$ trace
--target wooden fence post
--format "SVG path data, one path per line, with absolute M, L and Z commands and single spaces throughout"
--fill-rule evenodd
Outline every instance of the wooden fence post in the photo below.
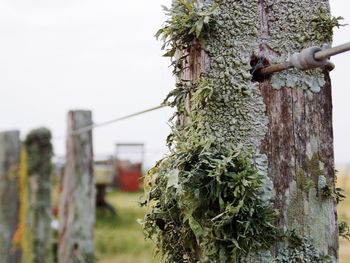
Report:
M 0 263 L 16 263 L 20 262 L 20 250 L 14 248 L 12 243 L 14 235 L 18 226 L 19 197 L 18 196 L 18 174 L 20 155 L 20 145 L 19 132 L 17 131 L 0 132 Z
M 152 193 L 150 207 L 154 204 L 156 208 L 146 216 L 145 227 L 150 235 L 156 234 L 159 248 L 164 250 L 166 262 L 191 262 L 195 257 L 198 261 L 213 262 L 338 262 L 338 232 L 336 202 L 339 196 L 335 187 L 333 144 L 331 84 L 327 67 L 304 71 L 295 69 L 264 76 L 254 74 L 268 64 L 281 63 L 289 59 L 289 55 L 308 47 L 325 45 L 332 42 L 332 30 L 337 19 L 330 15 L 329 0 L 301 0 L 292 4 L 286 0 L 273 1 L 261 0 L 185 1 L 173 0 L 165 26 L 156 34 L 165 41 L 166 56 L 171 56 L 177 82 L 176 89 L 169 94 L 174 99 L 168 104 L 177 106 L 178 121 L 172 127 L 173 132 L 167 142 L 173 142 L 170 156 L 158 163 L 150 172 L 150 177 L 157 177 Z M 263 184 L 257 193 L 253 208 L 247 206 L 247 194 L 240 198 L 238 193 L 253 183 L 252 177 L 242 180 L 240 175 L 253 173 L 246 169 L 237 176 L 234 171 L 240 166 L 230 164 L 233 152 L 238 150 L 237 156 L 247 160 L 254 168 L 258 177 L 263 178 Z M 241 188 L 235 186 L 227 187 L 223 182 L 224 177 L 229 185 L 232 179 L 245 186 Z M 273 225 L 277 230 L 277 234 L 264 228 Z M 274 218 L 271 208 L 278 210 L 278 215 Z M 265 213 L 258 212 L 264 206 Z M 253 191 L 245 191 L 249 195 Z
M 92 115 L 91 111 L 70 111 L 68 114 L 68 131 L 67 140 L 66 167 L 63 182 L 63 191 L 61 196 L 59 213 L 60 217 L 59 242 L 59 263 L 78 262 L 94 262 L 94 257 L 93 231 L 95 220 L 95 186 L 93 174 L 93 158 L 92 131 L 87 131 L 80 134 L 74 135 L 70 132 L 92 124 Z
M 23 204 L 26 208 L 24 218 L 24 226 L 22 242 L 23 251 L 23 258 L 22 262 L 31 263 L 49 263 L 53 261 L 52 253 L 53 247 L 51 225 L 52 216 L 51 201 L 51 171 L 52 167 L 51 160 L 53 150 L 51 142 L 51 132 L 45 128 L 40 128 L 31 131 L 27 136 L 25 140 L 26 160 L 26 180 L 25 191 L 27 199 L 27 203 Z

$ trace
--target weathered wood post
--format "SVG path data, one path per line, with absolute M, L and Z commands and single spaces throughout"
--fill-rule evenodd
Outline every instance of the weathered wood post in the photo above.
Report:
M 95 221 L 95 182 L 93 174 L 93 157 L 92 130 L 76 134 L 71 133 L 74 131 L 92 124 L 92 115 L 91 111 L 70 111 L 68 114 L 68 127 L 66 161 L 66 166 L 63 181 L 63 191 L 61 196 L 59 214 L 60 218 L 59 239 L 59 253 L 58 255 L 60 263 L 79 262 L 94 262 L 94 253 L 93 232 Z
M 0 132 L 0 263 L 20 263 L 20 249 L 13 247 L 13 238 L 18 226 L 19 210 L 18 179 L 20 152 L 21 145 L 18 131 L 10 131 L 6 132 Z
M 51 224 L 52 216 L 51 191 L 51 177 L 52 165 L 51 160 L 53 152 L 53 148 L 51 142 L 51 132 L 45 128 L 33 129 L 27 136 L 24 143 L 26 155 L 26 172 L 24 181 L 26 189 L 20 189 L 27 195 L 22 201 L 21 206 L 25 206 L 24 216 L 22 220 L 25 220 L 24 225 L 22 241 L 23 253 L 22 262 L 31 263 L 38 263 L 36 262 L 49 263 L 53 261 L 53 245 Z
M 166 41 L 167 55 L 172 57 L 178 86 L 170 95 L 175 98 L 170 104 L 177 107 L 178 119 L 169 142 L 174 141 L 170 156 L 158 163 L 149 176 L 155 177 L 155 184 L 149 194 L 151 212 L 145 217 L 145 228 L 150 236 L 156 235 L 159 247 L 169 262 L 265 262 L 338 262 L 338 230 L 334 194 L 334 171 L 331 86 L 328 72 L 321 68 L 305 71 L 294 69 L 269 76 L 253 79 L 250 73 L 269 63 L 283 63 L 293 53 L 308 47 L 330 43 L 332 39 L 332 28 L 338 22 L 330 17 L 329 4 L 327 0 L 303 0 L 292 2 L 288 0 L 219 0 L 207 1 L 173 0 L 172 7 L 168 10 L 169 18 L 158 34 Z M 274 215 L 272 209 L 276 209 L 279 215 Z

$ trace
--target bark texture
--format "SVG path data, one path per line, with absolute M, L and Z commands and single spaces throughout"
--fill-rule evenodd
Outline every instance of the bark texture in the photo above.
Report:
M 329 187 L 334 187 L 334 167 L 332 121 L 331 86 L 328 80 L 321 92 L 317 94 L 296 89 L 284 88 L 279 91 L 272 90 L 268 85 L 262 85 L 262 92 L 265 101 L 270 122 L 269 129 L 261 149 L 268 157 L 269 168 L 268 173 L 274 184 L 275 194 L 273 201 L 274 205 L 281 213 L 279 220 L 279 225 L 292 229 L 297 229 L 299 234 L 312 236 L 316 246 L 327 254 L 337 256 L 338 242 L 337 218 L 334 200 L 323 197 L 323 179 Z M 275 107 L 277 102 L 280 107 Z
M 40 128 L 30 132 L 27 136 L 25 141 L 26 159 L 26 181 L 25 190 L 21 189 L 27 196 L 25 202 L 20 204 L 25 206 L 23 240 L 22 238 L 23 254 L 22 262 L 31 263 L 49 263 L 53 262 L 53 248 L 51 222 L 52 218 L 51 195 L 51 159 L 52 155 L 51 132 L 45 128 Z
M 20 263 L 20 250 L 13 246 L 13 240 L 18 224 L 19 201 L 18 188 L 18 178 L 20 151 L 20 146 L 19 131 L 0 132 L 0 208 L 0 263 Z
M 92 124 L 92 115 L 90 111 L 72 111 L 68 113 L 68 130 L 66 164 L 66 168 L 63 181 L 63 189 L 60 206 L 59 253 L 59 263 L 80 262 L 94 262 L 94 255 L 93 232 L 95 221 L 95 183 L 93 175 L 93 156 L 92 135 L 91 131 L 84 132 L 78 135 L 72 135 L 72 131 Z
M 196 47 L 190 52 L 183 78 L 178 81 L 196 80 L 203 76 L 211 81 L 215 87 L 214 96 L 206 100 L 206 106 L 197 113 L 196 124 L 203 135 L 219 143 L 243 144 L 245 148 L 253 151 L 254 161 L 259 172 L 268 176 L 265 192 L 271 203 L 280 213 L 277 224 L 283 230 L 295 231 L 298 235 L 310 238 L 316 250 L 323 255 L 328 255 L 332 262 L 337 262 L 338 240 L 336 205 L 334 200 L 323 195 L 324 188 L 334 189 L 334 171 L 331 86 L 328 73 L 320 69 L 303 72 L 296 70 L 281 72 L 260 83 L 252 81 L 249 72 L 251 56 L 266 58 L 270 63 L 282 62 L 288 59 L 289 54 L 314 45 L 320 46 L 331 41 L 324 34 L 320 33 L 318 12 L 322 12 L 329 17 L 329 3 L 325 0 L 302 0 L 295 2 L 287 0 L 254 0 L 234 1 L 197 1 L 201 3 L 218 2 L 219 12 L 217 16 L 219 28 L 206 42 L 201 48 Z M 269 251 L 258 252 L 247 259 L 237 259 L 238 262 L 271 262 L 281 254 L 285 246 L 281 241 Z M 187 110 L 191 111 L 193 93 L 188 95 L 186 103 Z M 188 125 L 192 121 L 186 120 L 181 123 Z

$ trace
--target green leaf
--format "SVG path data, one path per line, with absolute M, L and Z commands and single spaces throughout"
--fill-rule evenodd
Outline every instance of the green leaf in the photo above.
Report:
M 192 215 L 188 220 L 189 224 L 190 227 L 197 239 L 198 241 L 203 236 L 205 232 L 202 227 L 193 217 Z
M 244 201 L 242 200 L 240 200 L 238 205 L 237 206 L 233 206 L 231 205 L 227 206 L 226 211 L 228 211 L 228 213 L 232 216 L 233 216 L 239 213 L 244 203 Z
M 174 187 L 174 188 L 178 188 L 179 184 L 178 185 L 179 181 L 179 177 L 178 179 L 179 174 L 179 170 L 177 169 L 173 169 L 175 170 L 170 171 L 167 177 L 168 177 L 167 186 L 167 188 Z
M 163 28 L 162 28 L 158 30 L 155 35 L 156 39 L 159 39 L 160 35 L 164 34 L 163 33 Z
M 204 22 L 204 19 L 202 18 L 200 19 L 196 22 L 196 37 L 199 38 L 201 34 Z
M 163 54 L 163 57 L 173 57 L 175 55 L 176 51 L 176 50 L 177 49 L 173 48 L 167 51 L 167 52 Z
M 162 7 L 163 11 L 168 12 L 170 12 L 170 10 L 167 6 L 163 5 L 161 5 L 161 9 Z
M 194 7 L 194 3 L 193 2 L 191 3 L 186 0 L 179 0 L 180 3 L 184 6 L 185 6 L 187 10 L 192 11 L 193 11 Z
M 232 239 L 231 241 L 235 246 L 236 248 L 241 249 L 241 248 L 238 243 L 236 239 Z

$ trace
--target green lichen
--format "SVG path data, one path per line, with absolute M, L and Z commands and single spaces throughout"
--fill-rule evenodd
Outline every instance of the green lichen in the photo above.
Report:
M 348 240 L 349 242 L 350 240 L 350 228 L 347 222 L 346 221 L 342 221 L 338 223 L 338 226 L 339 236 Z
M 304 172 L 305 171 L 300 168 L 297 171 L 295 180 L 297 183 L 298 190 L 299 189 L 303 191 L 303 192 L 308 193 L 310 189 L 315 187 L 315 185 L 314 181 L 308 178 L 307 179 Z
M 287 229 L 296 229 L 298 228 L 300 223 L 303 219 L 305 214 L 304 207 L 304 192 L 300 189 L 298 189 L 298 183 L 293 181 L 290 185 L 285 197 L 286 199 L 286 207 L 285 212 L 284 210 L 286 220 L 285 224 Z
M 322 196 L 327 199 L 330 198 L 331 198 L 336 201 L 337 205 L 338 204 L 346 198 L 345 194 L 343 193 L 345 192 L 342 188 L 326 185 L 326 186 L 322 188 Z
M 274 22 L 269 24 L 269 35 L 266 39 L 262 41 L 270 50 L 268 58 L 271 64 L 276 63 L 282 63 L 288 60 L 290 55 L 296 52 L 300 52 L 302 49 L 313 46 L 317 46 L 321 47 L 325 44 L 330 43 L 331 39 L 320 36 L 319 28 L 315 28 L 316 23 L 314 21 L 319 10 L 323 10 L 325 16 L 330 17 L 330 9 L 328 1 L 316 1 L 308 0 L 291 2 L 283 0 L 266 0 L 265 5 L 267 12 L 267 20 Z M 324 74 L 322 69 L 316 69 L 305 71 L 301 71 L 296 69 L 292 69 L 272 75 L 271 82 L 273 88 L 279 89 L 285 87 L 296 87 L 305 90 L 309 90 L 313 92 L 318 93 L 325 84 Z M 318 22 L 316 27 L 321 27 Z M 280 33 L 283 27 L 283 34 Z
M 173 2 L 172 8 L 163 7 L 163 8 L 169 18 L 165 23 L 164 27 L 158 30 L 155 37 L 162 39 L 164 43 L 162 49 L 166 50 L 164 56 L 173 57 L 177 50 L 188 50 L 193 45 L 195 40 L 201 43 L 210 36 L 211 31 L 215 29 L 216 25 L 214 17 L 216 13 L 217 6 L 216 4 L 208 5 L 199 5 L 195 0 L 179 0 Z
M 310 178 L 314 183 L 315 186 L 318 186 L 317 189 L 318 190 L 322 189 L 324 187 L 320 186 L 320 177 L 322 176 L 326 179 L 324 176 L 324 172 L 320 167 L 320 163 L 318 155 L 316 153 L 312 155 L 311 159 L 308 159 L 306 163 L 307 167 L 306 168 L 307 173 Z
M 265 177 L 258 175 L 257 171 L 250 162 L 251 158 L 240 149 L 236 149 L 230 145 L 224 147 L 202 140 L 198 145 L 182 141 L 175 151 L 151 170 L 152 176 L 156 177 L 155 185 L 150 191 L 146 199 L 150 210 L 145 217 L 144 224 L 144 229 L 148 237 L 154 237 L 158 248 L 162 253 L 164 262 L 218 262 L 228 262 L 240 255 L 246 255 L 251 251 L 270 248 L 277 238 L 277 229 L 272 225 L 278 213 L 260 199 Z
M 170 91 L 163 103 L 171 107 L 176 107 L 177 111 L 173 117 L 178 116 L 185 116 L 195 118 L 195 114 L 199 111 L 204 108 L 212 96 L 214 91 L 215 84 L 207 78 L 201 78 L 197 81 L 186 81 L 178 82 L 174 90 Z M 192 107 L 191 112 L 188 112 L 185 107 L 185 102 L 189 95 L 191 93 L 191 103 Z M 169 119 L 172 120 L 173 118 Z
M 193 87 L 192 90 L 193 94 L 191 99 L 191 103 L 193 108 L 193 111 L 197 112 L 201 109 L 205 108 L 206 105 L 213 95 L 214 91 L 215 84 L 214 84 L 208 79 L 201 78 L 198 83 L 198 84 Z
M 277 263 L 332 263 L 337 262 L 331 256 L 325 255 L 318 250 L 314 245 L 312 238 L 308 236 L 304 236 L 298 235 L 295 231 L 291 231 L 291 232 L 287 234 L 285 238 L 287 246 L 279 251 L 279 256 L 272 262 Z
M 176 87 L 174 90 L 170 91 L 163 102 L 163 104 L 167 105 L 171 107 L 176 107 L 177 110 L 169 121 L 171 121 L 174 117 L 182 115 L 184 115 L 188 116 L 189 114 L 187 111 L 185 107 L 185 102 L 187 97 L 190 93 L 191 90 L 193 86 L 191 81 L 187 81 L 185 82 L 180 82 L 176 83 Z
M 40 128 L 30 132 L 27 136 L 24 143 L 27 151 L 28 156 L 28 160 L 27 167 L 29 175 L 36 173 L 50 174 L 51 170 L 51 159 L 53 152 L 53 148 L 51 142 L 51 133 L 48 129 L 44 128 Z
M 266 172 L 267 163 L 266 156 L 257 153 L 260 142 L 264 135 L 267 121 L 263 114 L 264 108 L 257 85 L 249 84 L 250 74 L 241 67 L 243 62 L 236 50 L 250 56 L 246 44 L 251 45 L 251 38 L 256 37 L 256 32 L 249 34 L 246 42 L 234 47 L 228 40 L 235 34 L 243 35 L 241 30 L 232 31 L 230 26 L 225 24 L 229 12 L 238 16 L 238 11 L 241 4 L 247 13 L 253 15 L 248 4 L 237 3 L 233 8 L 231 3 L 221 5 L 216 16 L 219 27 L 211 33 L 214 40 L 227 34 L 226 46 L 215 45 L 210 38 L 201 44 L 211 58 L 211 67 L 209 72 L 203 74 L 197 81 L 186 81 L 182 79 L 182 72 L 175 71 L 179 81 L 176 88 L 167 96 L 166 103 L 177 108 L 176 116 L 180 117 L 186 114 L 192 125 L 185 127 L 177 121 L 173 126 L 173 130 L 167 141 L 173 153 L 151 170 L 149 176 L 157 178 L 149 193 L 147 202 L 152 210 L 146 215 L 144 225 L 147 236 L 155 238 L 165 262 L 176 262 L 217 261 L 226 262 L 231 259 L 248 254 L 253 249 L 268 249 L 277 238 L 276 229 L 272 224 L 277 213 L 270 207 Z M 238 154 L 235 150 L 239 142 L 243 142 L 242 154 Z M 186 100 L 190 100 L 190 113 L 184 105 Z M 249 158 L 244 153 L 248 148 L 253 150 Z M 246 68 L 249 68 L 249 60 L 245 60 Z M 188 52 L 186 47 L 182 52 Z
M 336 187 L 337 175 L 338 171 L 336 170 L 334 170 L 335 178 L 335 182 L 332 184 L 326 184 L 322 189 L 322 196 L 326 199 L 332 198 L 330 199 L 332 199 L 338 204 L 346 199 L 345 190 L 339 187 Z
M 205 78 L 210 79 L 214 84 L 213 96 L 207 101 L 206 106 L 197 115 L 202 121 L 202 131 L 206 136 L 215 140 L 220 143 L 229 142 L 236 144 L 242 143 L 247 148 L 253 149 L 254 155 L 261 165 L 261 172 L 266 174 L 266 157 L 258 154 L 260 144 L 266 134 L 268 121 L 265 112 L 265 106 L 259 89 L 257 84 L 251 82 L 251 76 L 249 72 L 251 52 L 255 49 L 259 25 L 256 19 L 258 7 L 258 3 L 249 3 L 242 1 L 224 1 L 219 4 L 217 17 L 216 15 L 218 27 L 216 31 L 212 33 L 212 37 L 206 40 L 204 50 L 209 54 L 211 62 L 209 71 L 203 74 Z M 243 13 L 245 19 L 241 19 Z
M 23 198 L 28 198 L 28 202 L 24 205 L 27 207 L 25 217 L 22 222 L 24 225 L 25 232 L 24 243 L 26 243 L 28 256 L 24 260 L 29 263 L 36 262 L 45 262 L 49 263 L 53 261 L 52 252 L 51 217 L 51 160 L 53 152 L 53 148 L 51 142 L 51 132 L 45 128 L 40 128 L 31 131 L 27 136 L 24 143 L 27 158 L 26 163 L 25 185 L 21 186 L 26 188 L 25 192 L 29 195 Z
M 314 30 L 315 37 L 321 41 L 328 43 L 332 41 L 333 35 L 333 30 L 336 26 L 338 28 L 346 25 L 339 22 L 344 19 L 344 18 L 340 16 L 336 17 L 330 15 L 327 10 L 321 7 L 322 8 L 319 8 L 314 16 L 311 21 L 311 24 Z
M 268 132 L 268 120 L 259 85 L 251 81 L 250 66 L 251 54 L 260 54 L 261 49 L 267 49 L 270 63 L 285 62 L 290 54 L 310 46 L 323 44 L 313 34 L 313 29 L 309 26 L 313 13 L 321 7 L 329 8 L 325 1 L 315 2 L 311 0 L 293 2 L 278 0 L 254 1 L 207 1 L 201 6 L 192 1 L 174 0 L 171 9 L 166 9 L 169 17 L 165 25 L 156 35 L 165 41 L 163 48 L 172 59 L 177 82 L 176 87 L 167 97 L 166 103 L 177 108 L 174 116 L 178 117 L 172 125 L 172 132 L 167 141 L 171 154 L 156 165 L 148 175 L 152 183 L 145 202 L 150 209 L 145 218 L 144 225 L 146 236 L 154 238 L 166 262 L 231 262 L 238 258 L 244 262 L 259 262 L 263 257 L 266 262 L 272 262 L 274 252 L 270 248 L 279 237 L 273 223 L 274 213 L 270 206 L 271 198 L 274 193 L 273 184 L 268 178 L 267 156 L 261 153 L 261 144 Z M 299 224 L 305 215 L 305 192 L 316 202 L 316 188 L 323 173 L 316 155 L 310 157 L 305 174 L 296 174 L 295 190 L 291 187 L 291 197 L 286 201 L 287 209 L 286 227 Z M 293 87 L 318 92 L 325 83 L 322 69 L 305 72 L 295 70 L 275 74 L 270 82 L 274 88 Z M 283 260 L 289 256 L 294 260 L 301 254 L 310 260 L 323 257 L 315 247 L 325 247 L 307 237 L 299 237 L 304 242 L 300 247 L 286 246 L 286 250 L 281 254 Z M 209 65 L 200 65 L 203 69 L 197 79 L 188 80 L 188 69 L 193 67 L 192 54 L 208 57 Z M 242 195 L 235 196 L 235 187 L 231 183 L 240 185 L 248 183 L 253 196 L 250 202 L 241 204 Z M 256 19 L 261 16 L 261 3 L 265 4 L 270 23 L 267 36 L 262 33 L 262 22 Z M 203 28 L 196 33 L 196 23 L 203 18 Z M 253 207 L 252 213 L 245 213 L 245 205 Z M 210 19 L 198 16 L 200 10 L 204 11 Z M 259 211 L 260 217 L 252 219 L 255 211 Z M 240 144 L 242 145 L 240 154 L 234 156 Z M 287 244 L 294 243 L 287 240 L 278 240 Z M 327 223 L 321 222 L 320 227 L 326 228 Z M 304 262 L 304 261 L 275 261 L 280 262 Z M 254 248 L 253 253 L 249 253 L 249 248 Z M 246 174 L 247 178 L 237 174 Z

